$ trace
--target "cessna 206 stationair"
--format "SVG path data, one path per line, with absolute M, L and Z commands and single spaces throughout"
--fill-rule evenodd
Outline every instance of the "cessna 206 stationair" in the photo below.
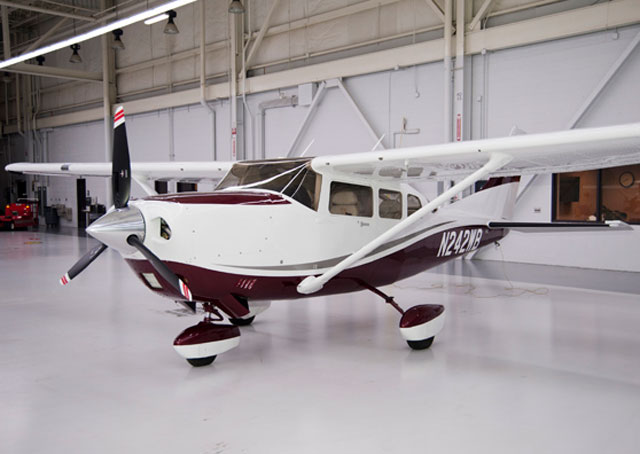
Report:
M 383 298 L 400 313 L 400 333 L 412 349 L 427 349 L 444 324 L 444 307 L 422 303 L 405 311 L 379 288 L 500 240 L 512 229 L 535 229 L 556 224 L 526 224 L 509 222 L 521 174 L 586 170 L 640 162 L 640 124 L 587 129 L 322 157 L 238 162 L 183 162 L 130 164 L 123 109 L 119 107 L 114 115 L 114 163 L 56 164 L 17 163 L 6 166 L 9 171 L 48 175 L 111 176 L 114 207 L 86 229 L 99 242 L 62 277 L 61 284 L 70 282 L 108 247 L 115 248 L 149 289 L 194 309 L 200 302 L 206 313 L 204 321 L 183 331 L 174 341 L 175 350 L 195 366 L 210 364 L 216 356 L 238 345 L 240 332 L 236 325 L 246 325 L 274 299 L 287 299 L 368 290 Z M 158 195 L 144 182 L 150 179 L 178 179 L 219 178 L 225 175 L 213 192 Z M 414 180 L 456 180 L 460 181 L 430 202 L 408 184 Z M 480 180 L 490 178 L 482 190 L 448 205 L 450 199 Z M 150 196 L 139 200 L 129 200 L 132 176 Z M 595 228 L 629 228 L 624 223 L 585 223 Z M 233 324 L 220 324 L 222 311 Z

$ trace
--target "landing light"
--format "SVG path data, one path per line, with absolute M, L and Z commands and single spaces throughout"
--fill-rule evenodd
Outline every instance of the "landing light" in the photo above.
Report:
M 162 286 L 157 279 L 154 273 L 142 273 L 143 278 L 144 278 L 149 285 L 151 287 L 155 289 L 160 289 L 164 288 Z

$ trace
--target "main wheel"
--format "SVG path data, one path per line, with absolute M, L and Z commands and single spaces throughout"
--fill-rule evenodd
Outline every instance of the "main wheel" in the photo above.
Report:
M 412 341 L 408 340 L 407 343 L 412 349 L 417 350 L 423 350 L 429 348 L 432 344 L 434 340 L 435 336 L 422 340 L 416 341 Z
M 10 229 L 11 231 L 15 230 L 15 224 L 16 223 L 12 222 L 10 224 Z
M 237 318 L 230 318 L 229 320 L 233 325 L 240 326 L 246 326 L 251 325 L 255 318 L 255 316 L 253 316 L 245 319 Z
M 194 367 L 200 367 L 209 365 L 216 359 L 217 355 L 213 355 L 215 356 L 211 356 L 202 358 L 195 358 L 187 359 L 188 363 Z

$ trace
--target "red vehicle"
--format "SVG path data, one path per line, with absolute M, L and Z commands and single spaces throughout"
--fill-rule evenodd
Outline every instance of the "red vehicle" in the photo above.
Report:
M 38 202 L 30 200 L 21 199 L 16 203 L 6 204 L 4 212 L 0 217 L 0 226 L 4 229 L 14 230 L 20 228 L 26 228 L 30 226 L 36 227 L 39 225 L 38 210 Z

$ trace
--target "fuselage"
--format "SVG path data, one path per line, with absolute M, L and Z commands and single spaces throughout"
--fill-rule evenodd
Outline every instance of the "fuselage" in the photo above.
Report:
M 298 293 L 296 286 L 307 276 L 321 274 L 414 212 L 425 203 L 425 199 L 409 185 L 394 181 L 368 181 L 314 172 L 314 179 L 309 185 L 296 176 L 309 190 L 303 197 L 290 189 L 278 190 L 252 185 L 239 185 L 220 189 L 210 193 L 186 193 L 157 196 L 131 201 L 129 205 L 140 211 L 144 219 L 144 244 L 164 261 L 190 288 L 196 301 L 213 302 L 230 315 L 235 315 L 232 308 L 225 307 L 224 301 L 230 296 L 246 301 L 309 297 Z M 489 230 L 486 225 L 490 219 L 463 209 L 465 204 L 455 203 L 436 210 L 328 282 L 318 295 L 324 295 L 362 290 L 366 286 L 377 287 L 395 282 L 496 241 L 507 233 L 503 230 Z M 181 298 L 162 280 L 139 252 L 125 249 L 119 250 L 143 283 L 153 291 L 173 299 Z

